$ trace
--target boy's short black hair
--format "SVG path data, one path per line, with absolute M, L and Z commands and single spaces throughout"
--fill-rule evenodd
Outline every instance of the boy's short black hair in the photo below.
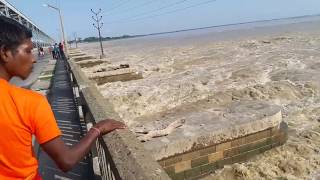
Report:
M 32 38 L 32 31 L 31 31 L 26 27 L 22 25 L 16 21 L 10 18 L 0 15 L 0 48 L 4 48 L 6 50 L 10 50 L 14 53 L 16 49 L 23 41 L 27 39 Z

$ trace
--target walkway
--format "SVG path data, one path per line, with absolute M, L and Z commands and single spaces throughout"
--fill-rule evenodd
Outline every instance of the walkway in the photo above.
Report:
M 66 69 L 66 60 L 58 60 L 56 66 L 52 83 L 52 87 L 50 93 L 48 97 L 54 113 L 56 119 L 59 127 L 63 133 L 62 138 L 66 144 L 66 145 L 71 146 L 77 143 L 83 135 L 83 131 L 85 131 L 85 124 L 80 124 L 79 117 L 76 104 L 75 104 L 73 92 L 70 81 L 70 78 Z M 77 166 L 68 173 L 64 173 L 58 169 L 54 162 L 52 161 L 44 151 L 40 150 L 38 155 L 39 163 L 39 170 L 44 180 L 67 180 L 71 179 L 80 180 L 94 179 L 94 177 L 91 163 L 90 158 L 86 158 L 80 162 Z

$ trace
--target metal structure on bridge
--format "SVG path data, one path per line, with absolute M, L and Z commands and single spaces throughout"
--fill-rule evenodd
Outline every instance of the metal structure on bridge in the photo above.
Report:
M 33 36 L 32 40 L 34 44 L 35 47 L 39 47 L 49 46 L 49 45 L 54 43 L 56 41 L 55 40 L 38 28 L 31 20 L 18 10 L 11 4 L 5 0 L 0 0 L 0 15 L 6 16 L 13 19 L 17 21 L 21 24 L 32 30 Z

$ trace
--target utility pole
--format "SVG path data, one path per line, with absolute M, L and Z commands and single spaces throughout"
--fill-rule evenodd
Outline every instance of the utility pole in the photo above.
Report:
M 77 33 L 75 32 L 72 34 L 74 35 L 75 43 L 76 48 L 78 48 L 77 43 Z
M 101 51 L 100 59 L 104 58 L 105 57 L 102 44 L 101 31 L 101 29 L 103 25 L 104 24 L 100 21 L 102 20 L 102 16 L 99 16 L 99 15 L 101 12 L 101 7 L 98 12 L 96 12 L 91 9 L 91 12 L 96 16 L 92 16 L 92 19 L 96 22 L 92 24 L 94 25 L 93 26 L 98 30 L 99 35 L 99 39 Z
M 43 4 L 43 6 L 51 8 L 55 10 L 59 13 L 60 22 L 61 30 L 62 42 L 65 48 L 65 54 L 68 59 L 69 56 L 67 44 L 68 43 L 65 35 L 64 27 L 63 23 L 62 14 L 60 8 L 47 4 Z

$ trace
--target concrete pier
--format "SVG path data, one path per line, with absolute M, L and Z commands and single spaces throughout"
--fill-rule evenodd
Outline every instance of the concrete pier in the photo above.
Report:
M 255 101 L 241 101 L 229 105 L 225 107 L 220 107 L 207 108 L 199 107 L 199 103 L 180 108 L 173 111 L 160 117 L 152 117 L 158 120 L 143 124 L 151 121 L 146 119 L 141 119 L 140 123 L 146 128 L 150 127 L 149 131 L 158 128 L 157 122 L 165 122 L 169 123 L 174 120 L 179 119 L 185 119 L 185 124 L 178 128 L 170 134 L 166 136 L 152 139 L 144 143 L 145 148 L 152 152 L 156 160 L 160 160 L 166 158 L 171 157 L 177 154 L 181 154 L 210 146 L 259 132 L 270 128 L 279 126 L 281 122 L 281 108 L 278 106 L 269 104 L 265 102 Z

